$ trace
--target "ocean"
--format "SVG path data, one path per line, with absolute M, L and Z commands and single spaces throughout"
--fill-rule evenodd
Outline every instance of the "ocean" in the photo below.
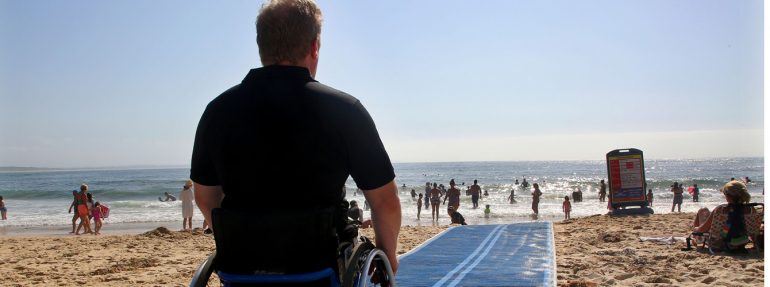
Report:
M 447 185 L 454 178 L 463 194 L 459 210 L 470 224 L 501 223 L 533 220 L 531 208 L 531 190 L 514 186 L 514 180 L 526 178 L 529 183 L 539 183 L 544 194 L 540 202 L 540 215 L 537 220 L 559 221 L 564 216 L 561 209 L 563 198 L 579 188 L 583 191 L 583 202 L 572 203 L 572 218 L 607 213 L 606 203 L 598 203 L 598 181 L 607 178 L 606 162 L 602 160 L 588 161 L 542 161 L 423 163 L 394 163 L 402 208 L 402 225 L 432 225 L 429 209 L 422 208 L 421 220 L 417 220 L 416 200 L 410 196 L 411 189 L 423 194 L 426 181 Z M 189 168 L 145 169 L 53 170 L 0 172 L 0 196 L 3 196 L 8 210 L 8 220 L 0 222 L 0 227 L 8 226 L 68 229 L 73 215 L 66 213 L 72 200 L 71 191 L 78 188 L 81 183 L 87 183 L 96 201 L 111 207 L 111 215 L 105 222 L 105 229 L 109 229 L 109 223 L 145 223 L 181 221 L 181 202 L 160 202 L 157 198 L 167 192 L 177 196 L 189 174 Z M 754 202 L 764 202 L 764 175 L 763 158 L 721 158 L 713 159 L 645 160 L 645 171 L 648 188 L 653 189 L 655 199 L 653 208 L 656 213 L 669 213 L 673 196 L 669 188 L 674 181 L 689 186 L 697 183 L 701 191 L 700 202 L 693 202 L 686 192 L 682 212 L 694 212 L 703 207 L 711 208 L 725 201 L 718 189 L 731 178 L 749 177 L 751 181 L 748 186 Z M 480 208 L 472 210 L 470 196 L 465 196 L 465 186 L 470 186 L 475 178 L 489 195 L 480 199 Z M 349 178 L 346 184 L 347 198 L 363 203 L 364 196 L 356 191 L 355 182 Z M 439 224 L 447 224 L 446 207 L 442 205 Z M 202 216 L 196 208 L 193 227 L 201 226 Z M 512 188 L 516 188 L 516 203 L 510 204 L 507 198 Z M 484 218 L 483 209 L 486 204 L 491 206 L 491 218 Z M 290 183 L 284 183 L 277 188 L 287 190 L 292 187 Z M 367 211 L 364 218 L 370 218 Z

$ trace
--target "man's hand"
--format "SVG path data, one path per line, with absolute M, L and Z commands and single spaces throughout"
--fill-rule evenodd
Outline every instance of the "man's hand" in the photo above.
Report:
M 376 246 L 385 252 L 388 258 L 394 273 L 397 272 L 399 265 L 396 255 L 397 245 L 401 222 L 401 211 L 400 200 L 397 193 L 397 186 L 394 180 L 378 188 L 364 191 L 364 195 L 371 208 L 372 221 L 376 239 Z
M 204 217 L 205 221 L 209 223 L 209 228 L 213 229 L 214 227 L 211 220 L 211 209 L 217 208 L 221 206 L 222 199 L 224 198 L 224 194 L 221 186 L 207 186 L 196 183 L 194 185 L 195 190 L 194 195 L 196 203 Z

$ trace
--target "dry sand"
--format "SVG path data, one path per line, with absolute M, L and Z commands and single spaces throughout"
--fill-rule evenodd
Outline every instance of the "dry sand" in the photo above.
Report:
M 680 242 L 670 245 L 639 241 L 639 236 L 680 236 L 685 237 L 695 213 L 630 216 L 614 217 L 603 215 L 580 218 L 554 224 L 554 230 L 557 253 L 557 276 L 559 286 L 764 286 L 764 255 L 752 249 L 748 255 L 732 256 L 722 254 L 712 255 L 704 250 L 681 251 L 687 244 Z
M 212 235 L 203 235 L 200 228 L 193 232 L 171 231 L 162 227 L 139 235 L 28 236 L 0 237 L 0 286 L 187 286 L 199 264 L 215 249 Z M 447 228 L 447 226 L 433 227 L 413 227 L 405 226 L 400 229 L 398 254 L 403 254 Z M 361 233 L 373 239 L 373 229 L 364 229 Z M 213 278 L 209 283 L 213 283 L 217 280 Z
M 694 214 L 665 214 L 663 215 L 613 217 L 603 215 L 580 218 L 554 224 L 557 253 L 557 273 L 559 286 L 668 286 L 763 286 L 764 263 L 761 253 L 742 256 L 710 255 L 706 252 L 679 250 L 685 244 L 663 245 L 639 241 L 638 236 L 663 235 L 683 236 Z M 200 228 L 193 232 L 170 231 L 165 228 L 159 228 L 139 235 L 23 236 L 0 237 L 0 286 L 187 286 L 196 268 L 214 249 L 213 236 L 201 234 Z M 447 227 L 407 227 L 401 229 L 398 254 L 403 254 L 443 230 Z M 363 230 L 363 234 L 373 238 L 372 229 Z

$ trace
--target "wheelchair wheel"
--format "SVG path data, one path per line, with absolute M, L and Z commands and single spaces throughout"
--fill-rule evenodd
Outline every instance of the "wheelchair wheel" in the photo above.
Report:
M 344 267 L 341 281 L 343 287 L 385 286 L 395 286 L 394 277 L 390 264 L 384 252 L 378 249 L 367 239 L 365 239 L 353 248 L 347 261 Z
M 216 255 L 216 250 L 203 262 L 198 267 L 189 286 L 194 287 L 219 286 L 219 280 L 211 277 L 214 270 L 213 266 L 213 262 Z M 211 282 L 213 284 L 208 284 Z

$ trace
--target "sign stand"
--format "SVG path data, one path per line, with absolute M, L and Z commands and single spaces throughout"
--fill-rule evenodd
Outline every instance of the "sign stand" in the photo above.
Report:
M 609 183 L 609 199 L 608 208 L 612 209 L 613 214 L 630 214 L 653 213 L 652 209 L 648 207 L 648 203 L 645 192 L 646 184 L 643 155 L 642 150 L 631 148 L 613 150 L 606 154 L 606 158 Z M 625 209 L 631 206 L 638 206 L 638 209 Z

